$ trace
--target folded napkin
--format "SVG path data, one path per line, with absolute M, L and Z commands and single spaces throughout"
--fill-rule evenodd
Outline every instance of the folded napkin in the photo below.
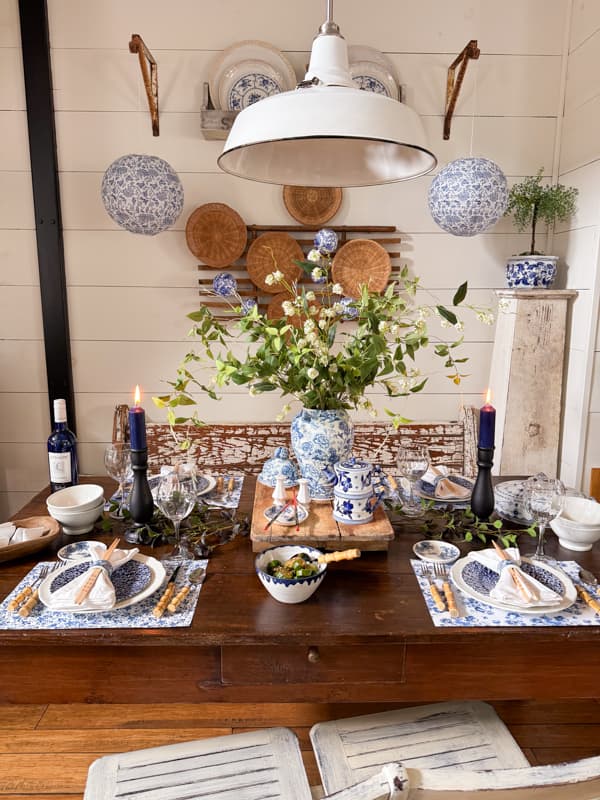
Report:
M 554 591 L 520 569 L 519 565 L 521 561 L 518 548 L 508 548 L 504 551 L 509 558 L 509 561 L 502 560 L 495 550 L 484 550 L 469 553 L 468 558 L 477 562 L 499 574 L 498 582 L 490 592 L 489 597 L 494 600 L 516 606 L 525 607 L 544 605 L 550 606 L 559 604 L 563 598 Z M 511 575 L 512 570 L 507 567 L 513 565 L 519 577 L 531 594 L 531 599 L 526 601 L 520 592 Z
M 11 523 L 4 523 L 0 525 L 0 547 L 30 541 L 41 537 L 47 530 L 47 528 L 41 527 L 37 527 L 25 528 L 17 527 Z
M 47 606 L 53 610 L 68 611 L 103 611 L 112 609 L 115 604 L 115 590 L 110 578 L 110 574 L 129 561 L 140 551 L 136 548 L 125 550 L 115 549 L 108 562 L 103 560 L 106 548 L 100 543 L 90 543 L 89 550 L 92 559 L 89 567 L 85 572 L 49 594 Z M 102 568 L 94 586 L 81 604 L 77 604 L 75 600 L 80 590 L 90 576 L 91 572 L 98 566 Z
M 448 468 L 444 465 L 436 466 L 431 465 L 421 479 L 421 484 L 425 492 L 437 498 L 445 500 L 455 499 L 458 500 L 467 500 L 470 496 L 472 491 L 473 485 L 472 481 L 460 475 L 451 474 Z

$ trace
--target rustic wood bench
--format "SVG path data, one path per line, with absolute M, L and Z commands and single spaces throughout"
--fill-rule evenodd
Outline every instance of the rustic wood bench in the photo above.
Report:
M 404 425 L 397 431 L 387 422 L 356 423 L 353 453 L 357 456 L 378 462 L 384 469 L 395 464 L 397 448 L 401 444 L 426 445 L 430 451 L 433 464 L 446 464 L 453 472 L 474 477 L 476 470 L 477 411 L 474 407 L 465 407 L 457 421 L 417 422 Z M 200 428 L 176 426 L 176 432 L 192 439 L 192 456 L 204 470 L 237 474 L 242 473 L 258 475 L 265 460 L 273 455 L 275 448 L 282 445 L 290 446 L 290 423 L 239 423 L 235 424 L 210 424 Z M 149 465 L 155 471 L 162 465 L 171 463 L 178 458 L 188 458 L 180 449 L 168 424 L 148 423 L 147 430 Z

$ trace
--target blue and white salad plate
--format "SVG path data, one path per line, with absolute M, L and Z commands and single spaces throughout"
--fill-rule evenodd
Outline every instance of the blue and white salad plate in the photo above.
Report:
M 437 540 L 424 540 L 416 543 L 413 547 L 413 551 L 421 560 L 433 563 L 450 564 L 458 559 L 460 555 L 459 548 L 450 543 Z
M 269 521 L 274 520 L 273 525 L 294 526 L 303 523 L 307 518 L 309 513 L 301 504 L 296 505 L 297 515 L 296 520 L 296 512 L 293 506 L 289 506 L 275 519 L 282 506 L 274 505 L 270 506 L 264 511 L 264 515 Z
M 267 62 L 259 60 L 249 60 L 237 63 L 227 70 L 221 80 L 219 87 L 219 103 L 224 109 L 236 111 L 242 110 L 260 100 L 283 91 L 285 83 L 283 74 L 269 65 Z
M 525 557 L 521 558 L 521 568 L 524 572 L 559 594 L 563 597 L 562 603 L 552 605 L 519 606 L 501 602 L 490 598 L 489 593 L 495 585 L 498 579 L 498 574 L 477 561 L 466 557 L 460 559 L 451 567 L 450 574 L 453 581 L 460 591 L 472 598 L 487 605 L 500 609 L 526 615 L 544 615 L 555 614 L 568 608 L 577 600 L 577 591 L 570 578 L 561 570 L 547 563 L 539 564 Z

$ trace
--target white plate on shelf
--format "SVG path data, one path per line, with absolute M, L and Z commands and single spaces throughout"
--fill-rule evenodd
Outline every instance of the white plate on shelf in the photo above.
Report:
M 373 61 L 358 61 L 349 64 L 350 72 L 354 84 L 357 88 L 383 95 L 395 100 L 399 99 L 399 88 L 393 74 L 388 70 Z
M 224 76 L 230 68 L 243 61 L 259 61 L 266 62 L 273 69 L 282 76 L 283 82 L 282 91 L 287 91 L 295 88 L 298 81 L 293 67 L 287 58 L 275 47 L 267 42 L 256 40 L 245 40 L 233 44 L 216 55 L 209 67 L 209 84 L 211 99 L 215 108 L 220 108 L 220 86 Z
M 138 553 L 120 569 L 124 569 L 131 562 L 145 565 L 149 570 L 149 574 L 145 573 L 144 577 L 140 582 L 141 589 L 130 596 L 116 603 L 111 611 L 128 607 L 137 604 L 158 590 L 164 581 L 166 574 L 163 564 L 155 558 Z M 51 587 L 54 581 L 69 570 L 74 570 L 73 577 L 77 577 L 77 568 L 84 568 L 85 561 L 74 563 L 67 563 L 64 567 L 50 573 L 39 586 L 39 600 L 48 608 L 51 595 Z M 76 612 L 63 612 L 80 614 L 87 613 L 106 613 L 90 609 L 82 609 Z M 113 576 L 117 574 L 119 570 L 116 570 Z
M 262 99 L 285 91 L 285 78 L 282 72 L 263 60 L 245 60 L 233 65 L 224 72 L 219 84 L 219 104 L 222 109 L 238 111 L 246 108 Z
M 466 580 L 463 574 L 465 567 L 473 563 L 479 564 L 468 557 L 464 557 L 455 562 L 450 571 L 451 578 L 460 591 L 472 598 L 487 605 L 506 611 L 538 616 L 558 613 L 570 607 L 575 601 L 577 597 L 576 588 L 568 576 L 561 570 L 549 564 L 535 564 L 532 560 L 525 557 L 520 558 L 522 563 L 531 565 L 550 574 L 552 582 L 556 581 L 560 585 L 560 589 L 563 599 L 561 603 L 554 605 L 541 605 L 525 607 L 501 602 L 490 598 L 484 587 L 477 588 L 472 581 Z M 540 574 L 534 575 L 541 582 L 546 583 L 540 578 Z M 552 584 L 549 588 L 556 588 Z

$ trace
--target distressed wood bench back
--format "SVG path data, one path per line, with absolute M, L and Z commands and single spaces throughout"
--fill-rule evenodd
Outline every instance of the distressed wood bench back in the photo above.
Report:
M 396 431 L 387 422 L 356 423 L 353 452 L 356 456 L 375 461 L 385 468 L 394 465 L 398 445 L 411 443 L 428 446 L 434 465 L 444 464 L 458 473 L 472 476 L 476 474 L 476 442 L 477 410 L 467 406 L 458 421 L 409 423 Z M 239 423 L 235 424 L 211 424 L 201 428 L 181 428 L 181 432 L 191 437 L 194 460 L 204 469 L 224 472 L 258 474 L 265 460 L 273 455 L 275 448 L 282 445 L 290 446 L 290 423 Z M 148 423 L 147 430 L 149 464 L 153 471 L 184 455 L 179 451 L 168 424 Z

